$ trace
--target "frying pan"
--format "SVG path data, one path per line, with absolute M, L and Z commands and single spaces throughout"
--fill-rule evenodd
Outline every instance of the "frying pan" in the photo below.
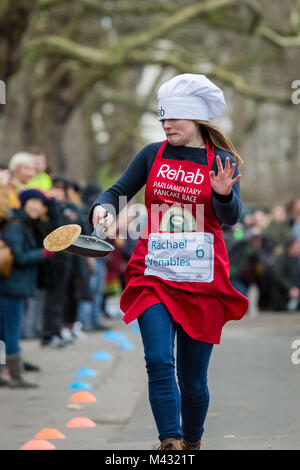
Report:
M 68 234 L 69 233 L 68 229 L 72 225 L 64 225 L 49 234 L 44 240 L 44 247 L 51 251 L 66 251 L 73 254 L 90 257 L 103 257 L 115 250 L 114 246 L 102 239 L 105 234 L 103 230 L 106 221 L 105 217 L 96 227 L 91 235 L 79 235 L 75 241 L 71 240 L 69 245 L 66 246 Z M 63 242 L 62 244 L 63 248 L 57 246 L 54 248 L 50 245 L 51 235 L 55 232 Z M 80 229 L 81 230 L 80 226 L 76 226 Z

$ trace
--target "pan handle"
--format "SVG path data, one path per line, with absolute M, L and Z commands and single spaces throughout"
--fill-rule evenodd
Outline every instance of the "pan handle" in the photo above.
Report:
M 108 212 L 106 211 L 105 215 L 102 221 L 101 220 L 97 226 L 96 226 L 94 230 L 91 234 L 91 236 L 94 236 L 100 239 L 104 238 L 104 236 L 102 236 L 107 234 L 104 231 L 103 233 L 103 229 L 105 225 L 107 220 L 106 219 Z

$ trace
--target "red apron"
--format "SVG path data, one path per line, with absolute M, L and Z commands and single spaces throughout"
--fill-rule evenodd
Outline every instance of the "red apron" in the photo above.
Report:
M 248 299 L 236 290 L 229 281 L 229 262 L 221 227 L 213 209 L 211 197 L 210 171 L 214 160 L 214 149 L 206 140 L 207 166 L 185 160 L 163 159 L 163 152 L 168 141 L 166 139 L 161 146 L 152 166 L 145 189 L 145 202 L 148 214 L 148 220 L 125 271 L 126 286 L 121 296 L 120 307 L 124 313 L 123 320 L 128 324 L 140 315 L 147 308 L 158 303 L 163 303 L 174 321 L 180 324 L 186 333 L 194 339 L 219 345 L 223 326 L 228 320 L 240 320 L 248 309 Z

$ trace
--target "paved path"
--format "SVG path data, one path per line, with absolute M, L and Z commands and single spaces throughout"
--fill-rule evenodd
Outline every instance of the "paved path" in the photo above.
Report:
M 27 374 L 28 379 L 39 382 L 41 388 L 33 390 L 18 390 L 0 389 L 0 449 L 18 449 L 43 428 L 54 427 L 66 435 L 66 439 L 53 441 L 57 449 L 153 449 L 157 444 L 157 434 L 147 398 L 147 381 L 140 335 L 133 332 L 132 326 L 125 326 L 121 320 L 114 320 L 115 330 L 124 332 L 137 348 L 132 351 L 121 351 L 117 344 L 104 339 L 102 333 L 91 333 L 85 340 L 79 341 L 63 350 L 54 350 L 40 347 L 38 341 L 24 341 L 22 345 L 24 357 L 41 365 L 43 372 L 39 374 Z M 202 449 L 300 449 L 300 365 L 291 364 L 292 342 L 300 336 L 300 315 L 263 314 L 256 317 L 247 317 L 239 322 L 231 322 L 224 326 L 222 344 L 214 347 L 208 377 L 211 399 Z M 99 371 L 99 377 L 87 380 L 94 387 L 91 391 L 98 399 L 97 403 L 81 404 L 79 409 L 69 409 L 69 398 L 75 392 L 68 389 L 68 385 L 75 380 L 74 374 L 77 369 L 89 366 Z M 95 420 L 97 428 L 68 429 L 65 424 L 74 416 L 85 416 Z M 91 355 L 98 350 L 107 350 L 114 356 L 113 360 L 106 362 L 91 361 Z

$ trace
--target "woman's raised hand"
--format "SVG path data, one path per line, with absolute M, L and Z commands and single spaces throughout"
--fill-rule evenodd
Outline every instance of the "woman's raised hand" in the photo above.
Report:
M 216 161 L 218 169 L 218 173 L 216 176 L 214 171 L 210 171 L 210 177 L 211 185 L 215 192 L 221 195 L 228 195 L 231 193 L 232 187 L 240 178 L 242 174 L 238 174 L 234 179 L 232 179 L 235 169 L 236 164 L 234 162 L 230 167 L 230 160 L 227 156 L 225 162 L 225 167 L 223 170 L 221 159 L 219 155 L 216 156 Z
M 96 205 L 93 211 L 93 218 L 92 220 L 94 228 L 95 229 L 98 224 L 106 217 L 106 223 L 103 230 L 107 231 L 109 227 L 112 223 L 114 219 L 112 215 L 102 206 L 100 205 Z

